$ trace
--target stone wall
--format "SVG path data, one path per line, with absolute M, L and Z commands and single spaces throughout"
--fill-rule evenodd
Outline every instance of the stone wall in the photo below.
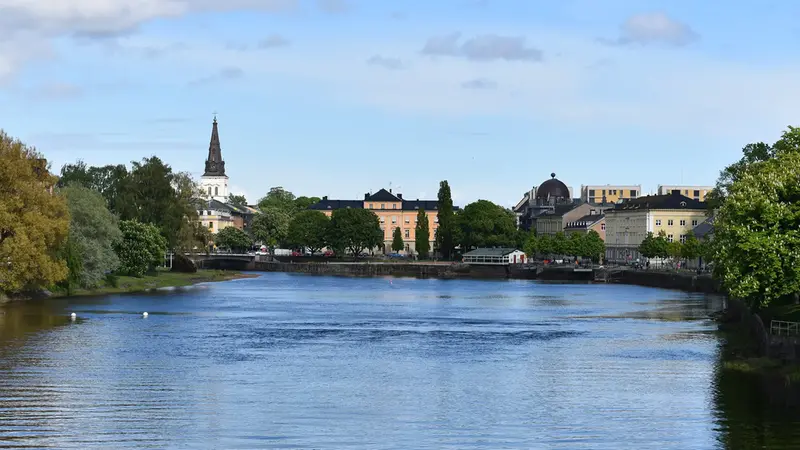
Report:
M 625 270 L 619 274 L 619 283 L 661 288 L 681 290 L 691 292 L 698 292 L 710 294 L 722 294 L 723 292 L 719 283 L 708 275 L 699 275 L 687 273 L 635 270 Z

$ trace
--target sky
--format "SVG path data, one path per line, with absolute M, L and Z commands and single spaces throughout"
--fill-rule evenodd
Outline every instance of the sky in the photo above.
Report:
M 440 180 L 448 180 L 458 206 L 483 198 L 509 207 L 553 173 L 577 192 L 582 184 L 640 184 L 646 194 L 661 184 L 713 185 L 720 169 L 739 158 L 743 146 L 751 142 L 774 142 L 788 126 L 800 123 L 800 46 L 799 3 L 787 1 L 603 0 L 13 0 L 0 0 L 0 128 L 43 152 L 57 172 L 63 164 L 81 159 L 91 165 L 126 163 L 156 154 L 178 171 L 202 175 L 215 111 L 231 190 L 255 202 L 275 185 L 301 195 L 353 199 L 389 186 L 407 198 L 435 199 Z

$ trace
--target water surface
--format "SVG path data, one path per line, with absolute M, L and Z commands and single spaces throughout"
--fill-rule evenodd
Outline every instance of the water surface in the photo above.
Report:
M 63 300 L 12 306 L 0 318 L 0 448 L 18 447 L 89 448 L 430 448 L 679 449 L 738 448 L 730 430 L 750 420 L 748 414 L 728 415 L 720 398 L 718 361 L 720 341 L 706 315 L 722 306 L 719 298 L 632 286 L 547 284 L 524 281 L 505 282 L 338 278 L 268 273 L 258 278 L 207 284 L 170 293 Z M 757 431 L 764 428 L 754 421 L 743 424 Z M 72 311 L 79 315 L 73 324 L 68 317 Z

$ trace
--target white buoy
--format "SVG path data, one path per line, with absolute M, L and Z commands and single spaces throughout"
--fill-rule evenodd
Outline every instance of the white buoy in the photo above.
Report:
M 149 312 L 143 312 L 142 316 L 145 318 L 147 318 L 149 314 L 147 313 Z
M 76 320 L 77 316 L 77 314 L 73 312 L 70 316 L 72 321 Z

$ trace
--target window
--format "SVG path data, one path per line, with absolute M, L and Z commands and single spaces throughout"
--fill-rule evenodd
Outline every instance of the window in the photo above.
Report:
M 680 226 L 685 226 L 686 224 L 686 220 L 680 220 Z
M 380 218 L 380 223 L 384 223 L 385 222 L 385 218 L 383 217 Z
M 434 223 L 438 224 L 439 220 L 438 222 L 438 216 L 434 218 Z
M 410 223 L 410 218 L 406 216 L 404 220 L 405 223 L 408 224 Z
M 699 220 L 695 219 L 693 220 L 692 221 L 692 226 L 696 226 L 698 225 L 698 221 Z
M 385 204 L 381 204 L 381 209 L 385 209 Z
M 218 187 L 215 187 L 214 190 L 215 194 L 213 195 L 218 196 L 219 194 Z
M 694 194 L 693 192 L 694 197 L 699 197 L 700 195 L 700 191 L 698 190 L 694 190 Z
M 606 194 L 606 190 L 602 190 L 602 195 L 605 196 Z
M 595 190 L 589 190 L 588 193 L 588 197 L 593 198 L 595 197 Z
M 374 204 L 372 203 L 369 204 L 369 209 L 374 209 Z
M 407 239 L 411 238 L 410 237 L 410 231 L 409 229 L 405 229 L 404 232 L 404 237 Z
M 393 224 L 396 224 L 397 222 L 397 216 L 392 216 L 391 219 Z
M 655 221 L 655 225 L 657 226 L 661 226 L 661 221 L 660 219 L 656 219 Z
M 397 204 L 392 204 L 392 209 L 397 209 Z
M 207 211 L 207 213 L 206 211 L 207 215 L 212 215 L 211 211 Z
M 208 190 L 208 195 L 211 196 L 212 190 L 212 189 L 209 185 Z
M 637 197 L 637 190 L 630 190 L 630 194 L 631 198 L 633 198 Z
M 669 226 L 673 226 L 674 222 L 673 219 L 668 219 L 667 225 Z
M 606 225 L 607 224 L 603 223 L 601 225 L 601 230 L 605 231 L 604 230 L 606 229 Z
M 668 242 L 672 243 L 674 239 L 673 236 L 673 234 L 669 234 L 667 237 Z
M 685 243 L 686 242 L 686 238 L 687 236 L 682 234 L 679 238 L 681 243 Z
M 208 227 L 210 228 L 208 229 L 213 229 L 213 222 L 209 222 Z

